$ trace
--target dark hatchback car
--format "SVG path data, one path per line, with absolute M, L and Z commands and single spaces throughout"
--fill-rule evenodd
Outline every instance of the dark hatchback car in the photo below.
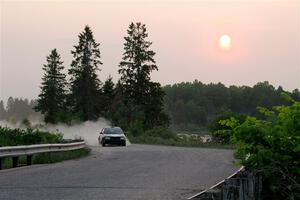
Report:
M 126 137 L 123 131 L 120 127 L 107 127 L 109 128 L 104 128 L 102 129 L 98 138 L 99 144 L 101 144 L 103 147 L 107 145 L 107 144 L 111 144 L 116 145 L 126 146 Z

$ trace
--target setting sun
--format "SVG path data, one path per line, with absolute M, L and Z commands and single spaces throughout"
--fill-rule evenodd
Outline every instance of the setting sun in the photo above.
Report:
M 230 36 L 226 35 L 222 35 L 219 39 L 219 45 L 222 50 L 229 50 L 231 47 L 231 40 Z

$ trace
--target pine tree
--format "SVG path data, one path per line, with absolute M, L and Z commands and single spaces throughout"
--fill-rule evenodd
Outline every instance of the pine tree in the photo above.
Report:
M 146 40 L 148 36 L 145 24 L 137 23 L 131 23 L 127 32 L 128 34 L 125 38 L 123 59 L 119 65 L 120 69 L 117 71 L 121 74 L 120 83 L 122 84 L 124 99 L 124 104 L 130 109 L 127 116 L 128 120 L 128 124 L 138 120 L 143 122 L 145 128 L 151 128 L 157 125 L 163 125 L 159 123 L 160 118 L 164 118 L 163 122 L 166 123 L 167 119 L 166 115 L 162 113 L 163 107 L 163 98 L 164 94 L 159 83 L 151 82 L 150 73 L 154 70 L 159 70 L 154 59 L 155 52 L 149 49 L 152 43 L 152 42 Z M 151 113 L 155 112 L 155 114 Z
M 150 75 L 151 71 L 158 69 L 153 58 L 156 53 L 148 48 L 153 44 L 145 39 L 149 36 L 146 32 L 146 25 L 139 23 L 130 23 L 128 31 L 127 29 L 128 36 L 124 37 L 125 40 L 124 47 L 123 61 L 121 61 L 119 67 L 120 67 L 119 72 L 121 75 L 120 81 L 125 87 L 125 91 L 126 95 L 130 98 L 135 98 L 136 102 L 141 103 L 143 96 L 145 92 L 145 87 L 150 81 Z
M 4 107 L 4 103 L 2 99 L 0 102 L 0 120 L 4 120 L 6 116 L 6 111 Z
M 101 108 L 100 96 L 101 92 L 100 87 L 101 83 L 97 76 L 96 71 L 100 70 L 99 67 L 102 63 L 100 60 L 100 56 L 99 43 L 96 43 L 91 30 L 87 25 L 83 32 L 79 34 L 79 42 L 74 51 L 70 51 L 73 55 L 74 59 L 71 64 L 71 69 L 69 70 L 71 91 L 70 99 L 73 112 L 79 113 L 83 121 L 90 120 L 94 120 L 98 118 L 100 114 Z
M 42 77 L 41 91 L 38 97 L 37 101 L 37 105 L 35 108 L 36 111 L 41 111 L 41 113 L 45 115 L 44 121 L 48 123 L 56 123 L 58 114 L 65 111 L 66 91 L 65 86 L 66 88 L 66 75 L 62 72 L 64 69 L 63 63 L 60 59 L 60 55 L 58 54 L 56 49 L 53 49 L 50 54 L 47 58 L 47 64 L 45 64 L 43 68 L 44 72 L 43 79 Z
M 11 112 L 12 109 L 13 111 L 14 102 L 15 104 L 14 98 L 10 96 L 7 101 L 7 105 L 6 108 L 7 112 Z

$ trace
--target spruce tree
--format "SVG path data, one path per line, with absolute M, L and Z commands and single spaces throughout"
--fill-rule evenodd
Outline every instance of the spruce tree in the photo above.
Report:
M 2 99 L 0 102 L 0 120 L 4 120 L 6 116 L 6 111 L 4 107 L 4 103 Z
M 154 70 L 159 70 L 154 59 L 155 52 L 149 49 L 152 43 L 147 40 L 148 35 L 145 24 L 137 23 L 131 23 L 127 32 L 128 35 L 125 38 L 123 58 L 119 65 L 120 69 L 117 71 L 121 74 L 120 83 L 122 84 L 124 99 L 124 103 L 129 109 L 128 114 L 127 112 L 128 123 L 132 123 L 136 121 L 140 121 L 144 124 L 145 128 L 151 128 L 158 125 L 162 125 L 168 122 L 166 115 L 162 112 L 163 108 L 163 98 L 164 94 L 159 83 L 151 82 L 150 73 Z
M 43 79 L 42 77 L 41 91 L 38 97 L 37 101 L 37 105 L 35 108 L 36 111 L 41 111 L 41 113 L 45 115 L 44 121 L 48 123 L 56 123 L 58 114 L 65 111 L 66 91 L 65 89 L 66 85 L 66 75 L 62 72 L 64 68 L 63 63 L 60 59 L 60 55 L 58 54 L 56 49 L 53 49 L 50 54 L 47 58 L 47 64 L 45 64 L 43 68 L 44 72 Z
M 98 118 L 100 114 L 101 110 L 101 105 L 100 96 L 101 92 L 100 87 L 101 83 L 97 76 L 96 71 L 100 70 L 99 67 L 102 63 L 100 60 L 100 53 L 99 46 L 100 44 L 95 41 L 92 31 L 89 26 L 86 26 L 83 32 L 79 34 L 79 42 L 77 46 L 74 46 L 75 50 L 70 52 L 73 54 L 74 59 L 71 64 L 71 67 L 69 71 L 70 79 L 70 104 L 74 113 L 79 113 L 82 120 L 94 120 Z

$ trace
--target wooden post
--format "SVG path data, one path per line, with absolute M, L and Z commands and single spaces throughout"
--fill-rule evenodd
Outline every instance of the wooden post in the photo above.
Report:
M 16 157 L 12 157 L 13 166 L 11 167 L 15 168 L 19 166 L 19 158 L 17 155 Z
M 238 199 L 240 200 L 244 200 L 244 196 L 243 185 L 243 176 L 242 176 L 238 178 L 237 179 L 237 184 L 236 185 L 238 189 Z
M 3 167 L 3 162 L 4 158 L 0 158 L 0 170 L 2 170 L 4 166 Z
M 258 185 L 258 189 L 257 194 L 258 192 L 258 196 L 257 200 L 261 200 L 262 198 L 261 194 L 262 192 L 262 176 L 261 172 L 259 172 L 257 173 Z
M 27 165 L 32 165 L 32 155 L 27 155 Z

